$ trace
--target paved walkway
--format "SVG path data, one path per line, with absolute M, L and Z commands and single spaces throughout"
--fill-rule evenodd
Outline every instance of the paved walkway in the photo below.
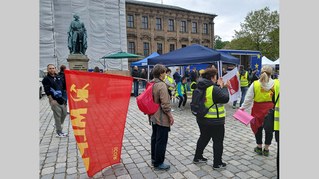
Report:
M 125 129 L 122 152 L 122 163 L 107 168 L 97 174 L 92 178 L 105 178 L 109 179 L 116 178 L 122 179 L 161 178 L 171 178 L 178 179 L 187 178 L 192 179 L 198 178 L 207 179 L 216 178 L 220 179 L 225 178 L 239 178 L 243 179 L 250 178 L 277 178 L 276 173 L 276 156 L 277 146 L 274 138 L 270 151 L 270 157 L 256 155 L 252 150 L 256 146 L 254 136 L 250 128 L 233 119 L 232 115 L 235 110 L 231 108 L 230 104 L 226 105 L 227 114 L 225 128 L 225 132 L 223 161 L 227 163 L 226 169 L 213 170 L 212 165 L 212 142 L 209 143 L 204 152 L 204 156 L 209 159 L 207 164 L 193 164 L 192 161 L 194 154 L 199 133 L 198 126 L 194 117 L 190 112 L 188 99 L 185 110 L 181 111 L 176 110 L 173 113 L 175 121 L 169 134 L 165 163 L 171 164 L 171 169 L 168 171 L 154 171 L 151 166 L 150 153 L 150 145 L 151 127 L 148 123 L 147 117 L 140 112 L 136 104 L 135 98 L 131 96 Z M 68 179 L 89 178 L 86 173 L 84 166 L 77 147 L 71 124 L 68 115 L 64 124 L 64 131 L 70 134 L 68 138 L 56 138 L 54 129 L 52 125 L 54 123 L 53 114 L 48 103 L 47 97 L 45 95 L 40 101 L 39 145 L 40 149 L 39 178 L 44 179 L 52 178 L 57 179 Z M 175 110 L 177 105 L 173 104 Z

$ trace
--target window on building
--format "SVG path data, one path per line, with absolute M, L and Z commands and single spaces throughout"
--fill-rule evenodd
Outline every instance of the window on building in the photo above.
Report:
M 128 53 L 132 53 L 135 54 L 135 42 L 129 42 L 128 45 Z
M 208 25 L 209 24 L 205 23 L 203 25 L 203 34 L 208 34 Z
M 197 22 L 192 22 L 192 33 L 197 33 Z
M 169 19 L 168 24 L 168 31 L 174 31 L 174 20 L 173 19 Z
M 186 47 L 188 45 L 182 44 L 182 48 Z
M 147 56 L 149 56 L 149 43 L 148 42 L 144 42 L 143 45 L 144 54 L 145 58 Z
M 186 29 L 186 21 L 181 21 L 181 27 L 180 32 L 187 32 Z
M 162 30 L 162 23 L 161 18 L 156 18 L 156 30 Z
M 163 48 L 162 43 L 157 43 L 157 52 L 158 54 L 162 54 L 163 52 Z
M 148 29 L 148 17 L 146 16 L 142 16 L 142 28 L 144 29 Z
M 170 49 L 170 52 L 175 50 L 175 44 L 170 44 L 169 51 Z
M 127 27 L 132 28 L 134 27 L 134 19 L 133 15 L 128 15 L 127 18 Z

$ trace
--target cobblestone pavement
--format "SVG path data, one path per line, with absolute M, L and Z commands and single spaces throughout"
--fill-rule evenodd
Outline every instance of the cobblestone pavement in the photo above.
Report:
M 116 178 L 122 179 L 161 178 L 170 178 L 179 179 L 186 178 L 191 179 L 200 178 L 205 179 L 216 178 L 220 179 L 225 178 L 236 178 L 240 179 L 255 178 L 277 178 L 276 173 L 276 157 L 277 145 L 274 139 L 270 148 L 270 157 L 260 156 L 254 153 L 253 149 L 256 145 L 254 136 L 249 126 L 247 126 L 235 120 L 232 116 L 235 110 L 231 108 L 230 103 L 225 105 L 227 112 L 224 145 L 223 160 L 227 165 L 226 169 L 222 169 L 216 170 L 212 168 L 212 141 L 209 143 L 204 152 L 204 157 L 208 158 L 207 164 L 193 164 L 192 161 L 194 154 L 199 133 L 198 126 L 194 117 L 190 112 L 188 99 L 185 110 L 182 111 L 176 110 L 176 103 L 173 104 L 175 122 L 169 134 L 165 163 L 171 164 L 170 171 L 154 171 L 151 166 L 150 153 L 150 145 L 151 127 L 148 123 L 147 117 L 138 109 L 135 98 L 131 96 L 125 129 L 121 159 L 121 163 L 107 168 L 96 174 L 93 178 L 105 178 L 109 179 Z M 68 138 L 56 138 L 53 126 L 54 120 L 47 98 L 43 97 L 40 101 L 39 144 L 40 154 L 39 178 L 44 179 L 52 178 L 57 179 L 68 179 L 89 178 L 86 173 L 83 163 L 78 150 L 70 121 L 68 115 L 63 127 L 65 132 L 69 133 Z

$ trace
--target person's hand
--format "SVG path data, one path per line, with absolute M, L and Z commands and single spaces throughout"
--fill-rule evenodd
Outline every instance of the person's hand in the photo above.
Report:
M 224 83 L 222 79 L 222 77 L 219 77 L 218 81 L 217 79 L 217 83 L 222 89 L 224 87 Z
M 224 87 L 227 87 L 227 89 L 230 85 L 230 81 L 228 80 L 227 80 L 225 85 L 224 83 Z
M 58 104 L 56 100 L 51 100 L 50 103 L 50 105 L 57 105 Z
M 170 122 L 171 127 L 174 123 L 174 120 L 172 116 L 169 118 Z

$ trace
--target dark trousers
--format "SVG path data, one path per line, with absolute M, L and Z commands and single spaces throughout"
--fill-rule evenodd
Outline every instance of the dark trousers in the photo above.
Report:
M 187 94 L 182 95 L 184 96 L 178 96 L 179 100 L 179 104 L 178 107 L 180 108 L 183 103 L 183 106 L 185 106 L 187 101 Z
M 222 164 L 222 163 L 223 143 L 225 131 L 224 124 L 220 125 L 208 125 L 204 122 L 199 122 L 199 120 L 204 120 L 202 119 L 197 120 L 197 121 L 200 131 L 200 136 L 197 142 L 197 145 L 195 154 L 195 158 L 202 158 L 203 156 L 203 152 L 205 148 L 211 139 L 213 140 L 213 146 L 214 164 L 217 165 Z
M 277 156 L 276 160 L 277 166 L 277 178 L 279 179 L 279 167 L 280 169 L 279 164 L 279 159 L 280 161 L 279 154 L 279 131 L 275 131 L 275 139 L 277 143 Z
M 138 81 L 134 81 L 134 96 L 137 97 L 138 95 L 139 82 Z
M 153 163 L 154 161 L 154 167 L 156 167 L 164 162 L 166 149 L 168 138 L 168 133 L 170 130 L 170 128 L 168 127 L 160 126 L 156 124 L 152 124 L 152 128 L 151 145 L 151 158 Z
M 241 87 L 241 92 L 240 107 L 241 107 L 244 101 L 248 88 L 249 87 Z M 237 100 L 233 102 L 233 106 L 236 106 L 237 102 Z
M 255 135 L 257 145 L 258 144 L 262 144 L 263 142 L 262 143 L 263 131 L 263 127 L 260 127 Z M 266 145 L 270 145 L 273 138 L 273 132 L 266 132 L 265 130 L 265 143 Z

